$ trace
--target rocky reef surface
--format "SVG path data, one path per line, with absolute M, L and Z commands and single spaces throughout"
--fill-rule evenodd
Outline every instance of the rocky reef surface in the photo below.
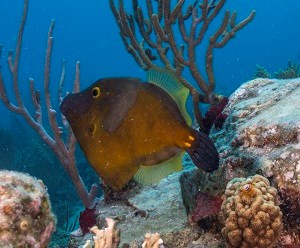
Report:
M 237 177 L 245 177 L 250 176 L 256 173 L 261 174 L 269 179 L 272 185 L 277 188 L 279 194 L 280 206 L 283 213 L 284 227 L 281 237 L 281 245 L 296 245 L 300 246 L 300 174 L 300 110 L 299 106 L 300 102 L 300 78 L 285 80 L 264 79 L 258 78 L 242 85 L 241 87 L 234 92 L 230 98 L 229 103 L 224 111 L 228 116 L 226 121 L 222 130 L 212 130 L 212 136 L 217 146 L 222 158 L 222 169 L 224 172 L 224 180 L 227 181 Z
M 120 247 L 125 244 L 130 244 L 132 247 L 134 243 L 142 244 L 145 234 L 159 232 L 165 243 L 173 244 L 166 247 L 186 247 L 191 241 L 196 240 L 198 236 L 189 225 L 188 219 L 181 195 L 181 187 L 179 179 L 183 173 L 195 169 L 193 166 L 186 166 L 184 171 L 173 174 L 162 180 L 158 184 L 141 187 L 135 187 L 126 191 L 126 195 L 122 199 L 107 202 L 103 200 L 98 204 L 97 209 L 98 216 L 97 221 L 103 228 L 105 224 L 105 218 L 109 217 L 117 221 L 117 227 L 120 231 Z M 77 247 L 84 244 L 87 239 L 92 239 L 92 234 L 87 234 L 83 239 L 74 237 L 71 239 L 72 247 Z M 176 244 L 176 246 L 171 245 Z
M 189 158 L 185 157 L 183 171 L 170 175 L 157 184 L 140 188 L 136 187 L 127 191 L 127 200 L 114 201 L 108 202 L 101 201 L 97 207 L 98 222 L 102 227 L 105 223 L 104 218 L 110 217 L 117 221 L 117 226 L 120 230 L 121 244 L 131 244 L 135 241 L 140 245 L 146 232 L 159 232 L 164 242 L 164 247 L 180 248 L 225 247 L 226 243 L 220 232 L 226 223 L 219 213 L 220 211 L 226 185 L 231 179 L 252 176 L 259 174 L 267 178 L 278 193 L 280 210 L 282 211 L 283 230 L 273 247 L 300 247 L 300 136 L 300 78 L 285 80 L 266 79 L 258 78 L 244 84 L 233 93 L 223 113 L 228 115 L 222 129 L 213 129 L 210 134 L 214 141 L 220 154 L 221 160 L 220 168 L 212 174 L 205 174 L 193 166 Z M 72 247 L 77 247 L 84 244 L 86 239 L 92 239 L 92 235 L 88 234 L 81 238 L 76 237 L 71 238 Z

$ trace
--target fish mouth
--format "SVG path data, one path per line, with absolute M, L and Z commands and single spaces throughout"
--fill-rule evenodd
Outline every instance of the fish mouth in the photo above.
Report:
M 63 100 L 60 105 L 60 110 L 62 114 L 63 114 L 66 118 L 68 114 L 70 111 L 70 107 L 72 99 L 71 101 L 70 97 L 72 96 L 68 95 L 63 99 Z
M 70 94 L 65 97 L 62 102 L 60 106 L 60 110 L 61 112 L 67 119 L 69 122 L 69 118 L 79 118 L 87 113 L 87 112 L 89 108 L 89 101 L 87 101 L 82 93 L 76 93 L 74 94 Z

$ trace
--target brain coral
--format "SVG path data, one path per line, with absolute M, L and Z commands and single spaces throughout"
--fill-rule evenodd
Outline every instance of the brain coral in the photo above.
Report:
M 273 246 L 282 230 L 282 214 L 278 206 L 277 191 L 274 187 L 271 187 L 268 179 L 260 175 L 254 175 L 256 176 L 245 178 L 236 178 L 230 181 L 227 185 L 225 193 L 225 198 L 221 207 L 223 216 L 225 220 L 225 226 L 222 230 L 223 237 L 226 239 L 227 247 L 237 247 L 241 248 L 260 247 L 268 248 Z
M 0 248 L 17 248 L 32 247 L 36 248 L 47 247 L 52 233 L 55 228 L 55 218 L 51 211 L 51 207 L 46 187 L 41 180 L 38 180 L 26 174 L 6 170 L 2 170 L 0 173 Z

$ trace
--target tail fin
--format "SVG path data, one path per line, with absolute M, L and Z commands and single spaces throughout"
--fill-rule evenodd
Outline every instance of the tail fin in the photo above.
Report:
M 219 155 L 217 150 L 212 140 L 206 135 L 200 132 L 197 132 L 197 136 L 195 138 L 195 142 L 193 146 L 187 150 L 187 151 L 195 165 L 200 168 L 204 170 L 206 172 L 212 172 L 218 169 L 219 163 Z

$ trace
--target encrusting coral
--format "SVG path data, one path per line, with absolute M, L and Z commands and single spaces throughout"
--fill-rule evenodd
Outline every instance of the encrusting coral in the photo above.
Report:
M 42 181 L 34 178 L 26 174 L 12 171 L 2 170 L 0 173 L 0 248 L 9 248 L 13 247 L 17 248 L 30 247 L 38 248 L 47 247 L 52 233 L 55 229 L 56 218 L 51 211 L 51 206 L 46 188 Z
M 225 227 L 222 229 L 222 233 L 227 243 L 227 247 L 237 247 L 241 248 L 254 247 L 261 247 L 265 248 L 269 247 L 273 247 L 281 232 L 282 228 L 282 214 L 278 206 L 277 191 L 274 187 L 271 187 L 268 179 L 260 175 L 254 175 L 256 176 L 245 178 L 236 178 L 230 181 L 226 187 L 225 196 L 222 206 L 222 213 L 225 220 Z

